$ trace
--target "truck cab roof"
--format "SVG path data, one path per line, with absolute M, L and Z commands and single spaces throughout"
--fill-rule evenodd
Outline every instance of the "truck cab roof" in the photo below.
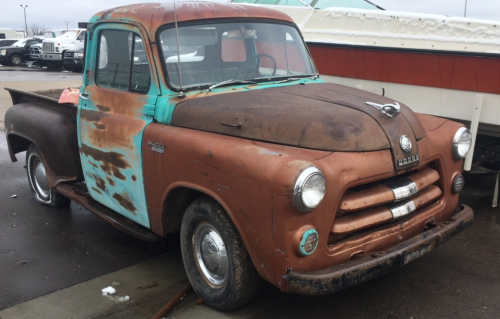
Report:
M 270 19 L 287 21 L 293 23 L 293 21 L 288 15 L 272 9 L 237 4 L 200 1 L 191 1 L 187 2 L 181 1 L 177 1 L 176 8 L 177 22 L 213 19 L 244 18 Z M 153 40 L 158 27 L 175 22 L 174 5 L 173 1 L 167 3 L 153 3 L 137 4 L 118 7 L 97 13 L 91 18 L 90 23 L 97 23 L 109 21 L 127 22 L 134 21 L 144 26 L 151 40 Z

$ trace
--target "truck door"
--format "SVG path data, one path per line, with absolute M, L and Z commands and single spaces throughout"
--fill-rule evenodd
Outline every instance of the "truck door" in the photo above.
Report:
M 94 199 L 145 227 L 150 227 L 145 196 L 141 147 L 142 138 L 145 127 L 152 122 L 152 116 L 159 91 L 152 66 L 152 54 L 147 37 L 138 27 L 125 24 L 108 24 L 100 24 L 93 30 L 87 44 L 84 85 L 81 90 L 78 117 L 80 155 L 86 183 L 90 194 Z

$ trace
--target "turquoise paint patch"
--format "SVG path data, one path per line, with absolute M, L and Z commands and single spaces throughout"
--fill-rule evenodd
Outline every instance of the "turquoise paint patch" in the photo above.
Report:
M 237 94 L 244 91 L 259 90 L 287 86 L 296 85 L 316 83 L 327 83 L 319 78 L 315 79 L 309 79 L 305 78 L 300 80 L 283 83 L 276 83 L 276 81 L 259 83 L 255 85 L 254 84 L 234 85 L 216 88 L 212 92 L 208 92 L 205 90 L 196 90 L 185 92 L 185 99 L 198 95 L 200 96 L 196 98 L 202 98 L 205 96 L 210 96 L 216 94 Z M 162 92 L 166 92 L 166 94 L 158 98 L 155 113 L 155 120 L 159 123 L 170 125 L 175 108 L 183 99 L 178 97 L 179 93 L 166 88 L 162 87 Z
M 118 145 L 104 148 L 92 143 L 92 139 L 90 139 L 91 131 L 98 132 L 94 121 L 82 118 L 80 113 L 83 109 L 88 112 L 105 113 L 100 111 L 92 97 L 87 101 L 80 99 L 77 121 L 79 146 L 87 146 L 97 153 L 101 152 L 107 156 L 113 156 L 127 164 L 122 167 L 116 167 L 109 163 L 92 157 L 92 153 L 86 154 L 80 151 L 80 157 L 88 190 L 92 197 L 97 201 L 141 225 L 150 228 L 150 224 L 144 187 L 142 153 L 142 139 L 145 128 L 153 121 L 153 117 L 143 114 L 154 112 L 156 101 L 160 92 L 152 80 L 150 89 L 147 95 L 142 96 L 138 99 L 137 112 L 133 117 L 116 114 L 107 113 L 107 115 L 116 117 L 115 123 L 120 122 L 119 117 L 131 121 L 140 121 L 144 124 L 141 130 L 133 136 L 130 136 L 130 147 L 122 147 Z M 109 29 L 131 31 L 140 34 L 137 28 L 124 24 L 113 24 L 99 23 L 93 30 L 94 34 L 92 40 L 87 42 L 86 70 L 95 70 L 97 66 L 97 52 L 99 37 L 99 31 L 103 29 Z M 91 76 L 86 87 L 82 86 L 81 93 L 97 85 Z M 115 94 L 131 94 L 133 93 L 117 90 Z M 92 17 L 91 22 L 97 21 L 100 17 Z

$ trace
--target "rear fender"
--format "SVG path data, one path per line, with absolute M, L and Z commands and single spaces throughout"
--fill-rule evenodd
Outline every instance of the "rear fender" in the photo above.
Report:
M 39 150 L 46 166 L 48 187 L 52 188 L 63 181 L 83 180 L 82 170 L 79 156 L 78 141 L 76 123 L 76 108 L 68 105 L 59 105 L 55 103 L 43 103 L 43 101 L 16 104 L 7 111 L 5 118 L 5 123 L 8 147 L 10 156 L 12 161 L 17 161 L 16 154 L 27 150 L 29 144 L 33 143 Z

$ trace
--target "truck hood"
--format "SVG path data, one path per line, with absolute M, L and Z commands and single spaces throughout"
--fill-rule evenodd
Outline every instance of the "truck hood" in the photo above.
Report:
M 241 92 L 224 94 L 209 93 L 205 97 L 182 101 L 178 103 L 174 112 L 171 125 L 238 137 L 293 146 L 326 151 L 361 152 L 391 149 L 396 169 L 403 169 L 412 165 L 400 165 L 400 160 L 414 158 L 410 162 L 415 165 L 418 161 L 418 148 L 417 141 L 425 137 L 425 130 L 416 116 L 409 108 L 401 104 L 401 114 L 392 118 L 380 112 L 377 108 L 367 105 L 366 101 L 381 104 L 395 103 L 393 100 L 364 91 L 329 83 L 315 83 L 303 85 L 292 85 Z M 412 150 L 406 153 L 400 145 L 402 135 L 408 136 L 412 144 Z

